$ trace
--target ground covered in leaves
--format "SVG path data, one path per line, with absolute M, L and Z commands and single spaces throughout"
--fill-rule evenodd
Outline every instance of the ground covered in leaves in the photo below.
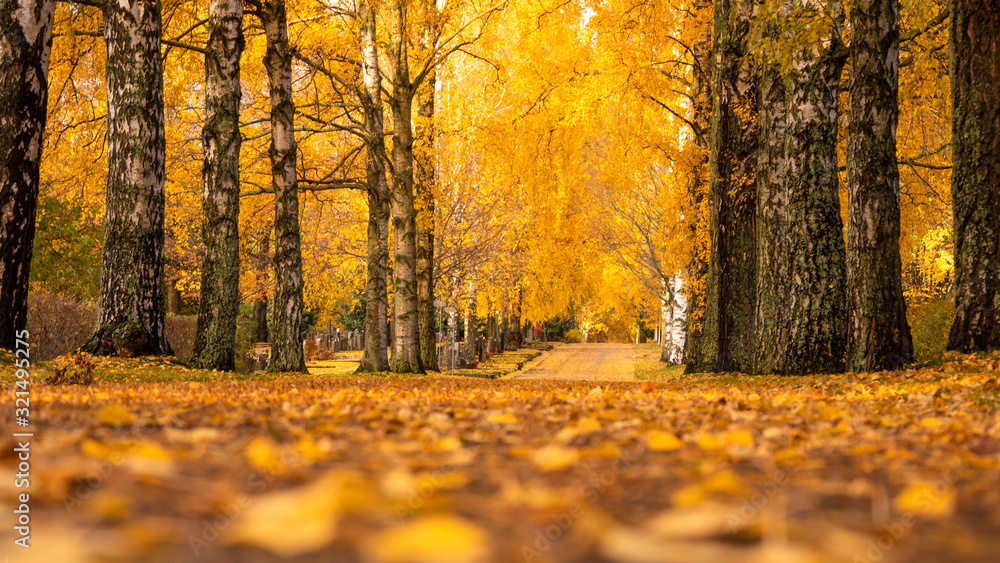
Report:
M 690 376 L 636 367 L 646 381 L 618 382 L 492 380 L 451 377 L 255 376 L 245 379 L 188 370 L 169 360 L 105 360 L 96 364 L 91 385 L 44 384 L 56 366 L 33 381 L 31 480 L 32 549 L 14 548 L 11 525 L 0 527 L 0 540 L 15 561 L 327 561 L 451 563 L 534 561 L 656 562 L 995 561 L 1000 549 L 1000 421 L 996 358 L 951 356 L 932 366 L 896 373 L 802 377 Z M 12 416 L 4 417 L 0 453 L 0 511 L 11 517 L 17 495 Z M 13 380 L 6 377 L 1 402 L 9 416 L 13 412 Z

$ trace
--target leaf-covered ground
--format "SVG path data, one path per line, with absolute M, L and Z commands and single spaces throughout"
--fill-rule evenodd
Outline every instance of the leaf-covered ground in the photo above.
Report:
M 0 527 L 0 540 L 14 561 L 270 561 L 449 562 L 578 561 L 623 562 L 996 561 L 1000 548 L 1000 421 L 996 359 L 952 356 L 935 366 L 896 373 L 802 377 L 682 376 L 676 370 L 656 372 L 639 348 L 635 382 L 489 380 L 445 377 L 257 376 L 247 380 L 188 370 L 165 360 L 108 360 L 96 367 L 94 385 L 32 385 L 32 549 L 14 548 L 11 526 Z M 0 510 L 11 517 L 16 493 L 11 416 L 4 416 L 1 453 Z M 8 377 L 0 403 L 12 414 L 12 391 Z

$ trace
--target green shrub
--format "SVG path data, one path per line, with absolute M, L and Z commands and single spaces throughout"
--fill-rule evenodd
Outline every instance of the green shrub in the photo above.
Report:
M 100 275 L 103 234 L 102 216 L 82 203 L 70 200 L 64 201 L 51 197 L 42 197 L 38 203 L 36 226 L 30 275 L 31 281 L 51 295 L 58 295 L 77 302 L 96 301 L 100 288 Z
M 569 343 L 583 343 L 583 336 L 580 330 L 574 328 L 566 332 L 566 341 Z
M 911 330 L 915 359 L 920 362 L 932 361 L 935 356 L 943 352 L 947 344 L 949 333 L 954 316 L 954 304 L 951 299 L 941 298 L 930 300 L 919 304 L 907 306 L 907 315 Z

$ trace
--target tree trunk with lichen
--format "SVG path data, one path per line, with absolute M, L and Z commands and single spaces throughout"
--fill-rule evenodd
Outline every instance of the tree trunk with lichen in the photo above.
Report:
M 847 243 L 847 286 L 848 311 L 846 367 L 848 371 L 866 372 L 897 368 L 913 359 L 913 350 L 902 287 L 902 276 L 899 241 L 900 234 L 899 178 L 896 156 L 896 130 L 898 119 L 899 7 L 897 0 L 853 0 L 851 12 L 852 42 L 850 49 L 850 112 L 847 149 L 847 175 L 849 199 Z
M 164 256 L 164 217 L 165 203 L 164 180 L 165 145 L 162 60 L 160 50 L 161 22 L 159 1 L 122 0 L 106 5 L 104 10 L 105 66 L 108 107 L 107 126 L 107 170 L 105 235 L 102 252 L 101 286 L 96 327 L 81 350 L 98 355 L 140 356 L 171 354 L 165 333 Z
M 358 8 L 362 26 L 359 36 L 361 59 L 361 81 L 364 87 L 359 92 L 365 115 L 367 194 L 368 203 L 366 311 L 366 327 L 364 352 L 357 372 L 385 372 L 390 370 L 388 355 L 388 298 L 387 294 L 389 209 L 391 195 L 386 178 L 384 131 L 384 117 L 381 93 L 381 78 L 376 41 L 377 32 L 375 11 L 369 2 L 361 1 Z
M 0 41 L 6 48 L 0 50 L 0 304 L 0 348 L 15 351 L 19 332 L 26 328 L 27 320 L 29 282 L 35 226 L 40 168 L 47 108 L 49 55 L 51 47 L 54 0 L 20 0 L 0 5 Z
M 470 281 L 469 280 L 467 301 L 465 307 L 465 336 L 463 344 L 463 354 L 467 362 L 477 362 L 477 346 L 478 334 L 477 327 L 478 323 L 477 310 L 477 279 L 474 272 Z
M 413 93 L 409 73 L 407 46 L 407 4 L 401 0 L 394 0 L 387 8 L 388 33 L 387 58 L 390 62 L 392 93 L 390 103 L 393 119 L 393 140 L 392 157 L 394 166 L 391 209 L 395 256 L 394 275 L 393 322 L 394 332 L 391 370 L 397 373 L 424 373 L 420 350 L 418 299 L 416 272 L 416 246 L 417 232 L 414 190 L 414 170 L 412 116 Z
M 294 133 L 294 108 L 292 82 L 292 60 L 287 27 L 287 17 L 284 0 L 272 0 L 263 3 L 260 12 L 267 43 L 264 65 L 268 73 L 271 103 L 271 134 L 270 155 L 275 203 L 274 227 L 275 233 L 273 262 L 275 279 L 271 316 L 271 358 L 268 370 L 272 372 L 306 372 L 301 325 L 303 310 L 303 282 L 296 170 L 297 149 Z
M 954 227 L 955 295 L 955 317 L 949 338 L 948 349 L 968 352 L 1000 348 L 1000 12 L 994 2 L 982 0 L 954 0 L 950 24 L 952 109 L 952 198 Z
M 415 151 L 416 173 L 415 177 L 417 226 L 416 251 L 416 278 L 417 284 L 420 346 L 422 363 L 426 370 L 438 371 L 434 282 L 435 206 L 435 118 L 435 92 L 436 82 L 435 73 L 432 69 L 417 93 L 417 106 L 418 118 L 416 130 L 417 147 Z
M 837 105 L 840 76 L 847 54 L 836 30 L 829 30 L 822 44 L 799 47 L 792 55 L 792 65 L 783 69 L 776 53 L 765 53 L 760 83 L 759 116 L 760 131 L 756 182 L 757 196 L 756 249 L 758 282 L 753 371 L 757 373 L 798 374 L 842 371 L 844 366 L 846 309 L 845 302 L 846 260 L 838 193 L 837 158 Z
M 688 191 L 691 216 L 690 227 L 693 244 L 684 282 L 687 310 L 685 314 L 686 331 L 682 356 L 686 362 L 685 373 L 706 372 L 706 359 L 704 347 L 704 333 L 707 309 L 706 295 L 710 250 L 709 227 L 710 216 L 707 204 L 710 156 L 710 148 L 708 144 L 712 103 L 711 67 L 712 63 L 712 36 L 707 30 L 693 47 L 693 55 L 695 60 L 692 123 L 695 129 L 695 144 L 690 150 L 696 151 L 696 164 L 688 180 Z M 671 363 L 671 358 L 666 349 L 662 347 L 660 361 Z M 696 3 L 695 8 L 700 11 L 713 9 L 710 3 Z
M 748 55 L 753 4 L 744 0 L 718 0 L 715 4 L 713 94 L 710 142 L 711 155 L 709 196 L 710 218 L 710 254 L 706 293 L 706 310 L 702 340 L 702 366 L 705 371 L 750 371 L 753 346 L 756 275 L 754 244 L 756 210 L 757 118 L 757 89 L 756 70 Z
M 242 27 L 242 4 L 240 0 L 212 0 L 209 5 L 208 36 L 205 59 L 205 96 L 206 118 L 202 136 L 204 155 L 203 171 L 202 236 L 205 248 L 202 264 L 201 296 L 191 364 L 201 368 L 228 371 L 235 369 L 235 338 L 240 296 L 239 289 L 239 199 L 240 195 L 239 162 L 242 137 L 239 129 L 240 83 L 240 59 L 244 46 Z

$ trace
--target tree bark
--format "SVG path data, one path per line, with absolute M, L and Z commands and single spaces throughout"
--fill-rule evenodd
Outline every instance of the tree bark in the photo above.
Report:
M 267 315 L 268 301 L 266 289 L 262 289 L 261 296 L 254 300 L 253 318 L 252 322 L 254 342 L 269 342 L 270 338 Z M 259 285 L 266 287 L 270 260 L 270 241 L 271 225 L 266 225 L 262 233 L 256 258 L 256 268 Z
M 204 161 L 203 166 L 203 212 L 202 237 L 205 248 L 202 266 L 201 295 L 192 363 L 200 368 L 232 371 L 235 367 L 235 342 L 240 293 L 239 288 L 239 198 L 240 194 L 239 165 L 241 142 L 239 119 L 241 94 L 240 77 L 240 58 L 244 47 L 241 0 L 212 0 L 209 5 L 208 37 L 205 60 L 205 96 L 206 120 L 203 130 Z
M 754 250 L 756 207 L 755 179 L 756 175 L 758 119 L 756 70 L 748 54 L 753 3 L 745 0 L 716 0 L 715 5 L 715 24 L 711 130 L 709 143 L 711 153 L 709 199 L 710 215 L 710 254 L 706 293 L 706 311 L 702 341 L 703 367 L 705 371 L 750 371 L 753 346 L 756 269 Z
M 522 321 L 521 317 L 523 308 L 523 300 L 521 287 L 516 289 L 516 298 L 511 302 L 510 329 L 509 338 L 507 342 L 507 349 L 512 350 L 517 350 L 523 345 L 524 339 L 522 328 Z
M 390 368 L 388 357 L 388 298 L 387 294 L 389 205 L 391 196 L 386 177 L 386 153 L 384 141 L 384 117 L 381 93 L 381 79 L 376 42 L 377 32 L 375 11 L 369 2 L 361 1 L 358 8 L 363 24 L 359 35 L 360 49 L 362 54 L 361 77 L 363 88 L 359 93 L 365 113 L 365 130 L 367 149 L 366 161 L 368 210 L 368 252 L 366 298 L 366 330 L 365 347 L 360 365 L 357 372 L 387 372 Z
M 841 71 L 847 54 L 836 30 L 830 30 L 820 43 L 796 48 L 791 68 L 782 70 L 774 52 L 766 53 L 761 77 L 759 109 L 760 137 L 757 183 L 756 253 L 758 282 L 753 371 L 760 373 L 799 374 L 842 371 L 844 366 L 846 309 L 845 302 L 846 259 L 838 192 L 837 159 L 837 103 Z
M 107 133 L 108 169 L 106 191 L 106 210 L 98 317 L 95 329 L 81 349 L 92 354 L 131 356 L 172 354 L 165 332 L 165 298 L 163 289 L 165 192 L 164 187 L 165 146 L 160 4 L 158 0 L 120 0 L 104 6 L 104 35 L 106 46 Z
M 296 143 L 294 133 L 294 107 L 292 85 L 292 62 L 287 27 L 287 17 L 284 0 L 267 0 L 259 11 L 266 36 L 267 45 L 264 63 L 269 79 L 271 103 L 271 135 L 270 156 L 272 171 L 272 185 L 275 196 L 275 234 L 273 263 L 275 276 L 275 283 L 271 317 L 271 361 L 267 370 L 273 372 L 307 372 L 304 355 L 301 322 L 303 311 L 303 285 L 296 171 Z
M 1000 348 L 1000 202 L 1000 14 L 994 2 L 979 0 L 955 0 L 952 4 L 950 28 L 952 103 L 952 196 L 955 252 L 955 316 L 947 348 L 966 352 Z
M 416 240 L 416 271 L 419 335 L 422 364 L 426 370 L 438 371 L 434 282 L 435 199 L 435 141 L 436 133 L 434 125 L 435 113 L 435 91 L 436 83 L 435 70 L 431 71 L 417 92 L 418 123 L 416 129 L 418 147 L 415 152 L 416 172 L 415 184 L 416 190 L 417 233 Z
M 40 169 L 48 96 L 48 74 L 54 7 L 54 0 L 20 0 L 4 2 L 0 8 L 0 125 L 0 305 L 0 348 L 15 350 L 18 333 L 26 328 L 30 269 L 35 229 Z
M 492 356 L 497 352 L 498 328 L 497 318 L 495 314 L 495 310 L 491 300 L 490 305 L 490 310 L 486 319 L 486 352 L 487 356 Z
M 685 344 L 687 320 L 686 314 L 688 302 L 685 295 L 683 281 L 679 276 L 671 276 L 662 283 L 661 309 L 662 313 L 661 354 L 660 361 L 672 365 L 683 363 L 685 359 Z
M 899 180 L 896 152 L 896 132 L 898 117 L 899 9 L 898 0 L 853 0 L 851 12 L 852 40 L 850 50 L 851 72 L 847 159 L 847 173 L 849 200 L 847 246 L 847 293 L 848 313 L 846 370 L 861 372 L 895 369 L 913 360 L 913 349 L 902 286 L 902 271 L 899 242 L 900 234 Z
M 475 362 L 477 359 L 477 327 L 478 323 L 477 312 L 477 280 L 474 273 L 469 283 L 469 293 L 466 305 L 465 328 L 465 338 L 463 344 L 464 351 L 463 352 L 468 362 Z
M 177 286 L 177 279 L 168 279 L 166 288 L 167 312 L 170 315 L 182 315 L 182 310 L 183 298 L 180 290 Z
M 390 22 L 388 49 L 388 58 L 392 71 L 392 94 L 390 104 L 393 117 L 393 140 L 392 157 L 394 165 L 391 209 L 394 238 L 395 263 L 393 328 L 394 332 L 391 370 L 398 373 L 424 373 L 420 351 L 418 301 L 416 271 L 416 216 L 414 200 L 414 170 L 412 116 L 413 89 L 410 80 L 407 47 L 407 6 L 403 0 L 396 0 L 387 8 Z
M 694 86 L 692 121 L 694 125 L 694 150 L 700 151 L 696 165 L 688 181 L 688 190 L 692 216 L 690 227 L 693 244 L 686 272 L 685 289 L 687 304 L 683 357 L 686 361 L 685 373 L 706 372 L 705 353 L 703 347 L 706 316 L 706 294 L 710 252 L 709 222 L 710 216 L 706 203 L 710 155 L 707 136 L 710 126 L 712 103 L 712 87 L 710 70 L 712 65 L 712 36 L 707 28 L 693 48 L 694 66 L 693 76 Z M 697 2 L 694 7 L 699 11 L 712 9 L 711 2 Z

